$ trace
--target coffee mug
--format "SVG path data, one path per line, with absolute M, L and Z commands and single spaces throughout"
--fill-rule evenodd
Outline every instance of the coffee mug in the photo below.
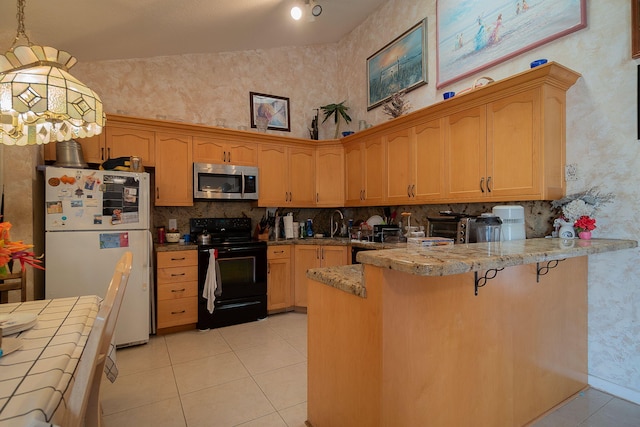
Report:
M 445 100 L 451 98 L 455 96 L 455 92 L 445 92 L 443 95 L 443 96 Z

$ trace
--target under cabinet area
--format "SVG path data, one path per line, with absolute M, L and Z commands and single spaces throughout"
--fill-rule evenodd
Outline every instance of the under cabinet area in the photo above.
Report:
M 195 327 L 198 317 L 198 283 L 197 250 L 192 250 L 157 252 L 157 326 L 159 333 L 164 329 L 193 324 Z
M 277 245 L 275 246 L 269 246 L 267 252 L 267 309 L 269 313 L 273 313 L 287 310 L 292 308 L 293 304 L 292 265 L 291 256 L 293 252 L 291 245 Z

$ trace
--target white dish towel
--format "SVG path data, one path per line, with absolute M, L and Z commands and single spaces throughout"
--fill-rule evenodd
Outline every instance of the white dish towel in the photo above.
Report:
M 220 278 L 219 266 L 215 256 L 215 249 L 209 249 L 209 263 L 206 278 L 204 284 L 202 297 L 207 299 L 207 310 L 213 314 L 214 308 L 215 297 L 221 295 L 221 286 L 222 286 Z

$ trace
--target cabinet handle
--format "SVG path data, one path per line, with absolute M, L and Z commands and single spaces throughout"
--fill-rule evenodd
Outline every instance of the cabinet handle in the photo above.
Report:
M 183 292 L 187 289 L 183 288 L 182 289 L 176 290 L 171 290 L 171 292 L 175 293 L 179 292 Z
M 187 259 L 184 257 L 180 257 L 182 258 L 171 258 L 172 261 L 179 261 Z
M 230 162 L 231 162 L 231 154 L 229 151 L 227 154 L 227 161 Z
M 407 188 L 407 196 L 410 197 L 411 197 L 411 185 L 408 185 Z
M 484 177 L 482 177 L 480 181 L 480 190 L 483 194 L 485 192 L 484 187 Z
M 363 189 L 362 192 L 362 199 L 363 201 L 366 200 L 366 190 Z
M 223 151 L 223 162 L 224 162 L 228 161 L 226 159 L 226 151 Z
M 487 191 L 490 192 L 492 191 L 490 186 L 492 177 L 490 175 L 487 179 Z
M 292 196 L 292 192 L 289 192 L 289 201 L 291 202 L 293 197 Z
M 319 193 L 316 193 L 316 201 L 318 204 L 319 200 Z
M 323 261 L 324 259 L 324 248 L 320 248 L 321 258 Z
M 105 160 L 104 153 L 104 147 L 102 147 L 101 150 L 101 160 L 105 161 L 103 160 Z
M 270 274 L 270 263 L 268 263 L 267 266 L 267 274 Z
M 107 150 L 107 159 L 110 159 L 111 158 L 110 151 L 110 147 L 108 147 Z
M 159 194 L 159 187 L 157 187 L 156 190 L 156 199 L 160 199 Z
M 276 254 L 280 254 L 284 253 L 284 250 L 279 250 L 281 251 L 275 251 L 272 253 Z
M 172 273 L 171 276 L 174 277 L 183 276 L 185 275 L 184 271 L 183 273 L 175 274 Z
M 186 310 L 180 310 L 182 311 L 171 312 L 172 315 L 177 314 L 182 314 L 186 312 Z
M 412 187 L 412 197 L 415 197 L 415 184 L 413 184 Z

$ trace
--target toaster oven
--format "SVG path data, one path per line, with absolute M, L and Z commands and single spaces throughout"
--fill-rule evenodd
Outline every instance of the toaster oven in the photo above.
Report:
M 440 216 L 434 217 L 428 217 L 427 234 L 428 237 L 443 237 L 453 239 L 456 244 L 461 243 L 472 243 L 476 242 L 475 223 L 475 217 L 464 214 L 447 213 Z

